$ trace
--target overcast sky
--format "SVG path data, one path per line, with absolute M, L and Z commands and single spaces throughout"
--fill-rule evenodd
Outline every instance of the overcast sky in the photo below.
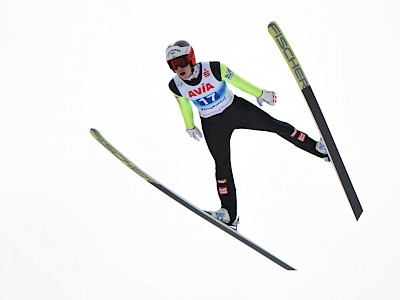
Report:
M 396 0 L 334 1 L 210 1 L 126 1 L 118 0 L 18 1 L 0 2 L 0 125 L 1 139 L 0 172 L 0 299 L 6 299 L 255 299 L 395 299 L 400 297 L 399 229 L 400 225 L 398 131 L 398 84 L 400 24 Z M 363 215 L 356 221 L 332 165 L 301 151 L 274 134 L 237 130 L 232 137 L 232 162 L 238 196 L 239 231 L 296 269 L 294 273 L 286 271 L 189 211 L 144 181 L 116 159 L 91 137 L 89 129 L 95 127 L 115 146 L 142 169 L 187 200 L 204 209 L 218 209 L 220 205 L 215 186 L 214 163 L 204 140 L 198 142 L 188 137 L 178 106 L 167 85 L 173 75 L 165 62 L 165 47 L 180 38 L 192 43 L 198 61 L 220 60 L 242 77 L 262 88 L 277 91 L 277 106 L 262 106 L 268 113 L 319 139 L 319 132 L 300 91 L 267 28 L 270 20 L 278 23 L 291 44 L 314 90 L 364 209 Z M 255 98 L 231 88 L 239 95 L 256 104 Z M 201 126 L 196 113 L 195 124 Z

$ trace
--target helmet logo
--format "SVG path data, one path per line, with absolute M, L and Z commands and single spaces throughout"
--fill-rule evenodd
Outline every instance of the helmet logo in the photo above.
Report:
M 175 57 L 179 56 L 179 55 L 181 51 L 182 50 L 178 49 L 174 48 L 176 49 L 172 49 L 168 52 L 167 56 L 171 58 L 175 58 Z
M 167 61 L 171 60 L 171 59 L 186 55 L 190 53 L 191 48 L 190 46 L 184 47 L 173 46 L 173 47 L 168 48 L 166 54 Z

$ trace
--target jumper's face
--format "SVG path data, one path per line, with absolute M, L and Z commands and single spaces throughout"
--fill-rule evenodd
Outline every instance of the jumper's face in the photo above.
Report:
M 186 80 L 191 76 L 192 68 L 190 64 L 190 63 L 184 67 L 178 66 L 175 72 L 181 79 Z

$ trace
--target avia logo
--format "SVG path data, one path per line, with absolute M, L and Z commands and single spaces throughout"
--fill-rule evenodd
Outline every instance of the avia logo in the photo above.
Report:
M 202 94 L 207 92 L 214 88 L 214 86 L 212 84 L 208 83 L 204 84 L 204 83 L 198 88 L 193 90 L 189 90 L 189 97 L 195 97 Z

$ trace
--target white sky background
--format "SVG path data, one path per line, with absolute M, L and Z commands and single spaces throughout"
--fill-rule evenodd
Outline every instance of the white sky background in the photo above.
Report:
M 399 191 L 398 182 L 399 157 L 397 151 L 398 84 L 400 23 L 395 1 L 209 1 L 104 1 L 2 1 L 0 5 L 0 129 L 1 135 L 0 176 L 0 299 L 393 299 L 400 297 Z M 271 20 L 277 21 L 297 54 L 316 95 L 363 206 L 364 214 L 356 221 L 332 166 L 296 148 L 273 134 L 237 130 L 232 139 L 232 160 L 238 193 L 241 232 L 298 270 L 294 272 L 286 271 L 206 222 L 155 189 L 119 162 L 89 135 L 89 129 L 94 126 L 121 151 L 152 176 L 196 205 L 205 209 L 219 209 L 214 179 L 214 164 L 204 141 L 196 142 L 187 136 L 179 110 L 167 86 L 172 74 L 164 60 L 165 47 L 175 40 L 186 39 L 193 44 L 198 60 L 220 60 L 253 84 L 278 92 L 278 105 L 262 107 L 275 117 L 288 122 L 317 139 L 318 131 L 294 79 L 273 40 L 266 31 Z M 245 96 L 255 104 L 254 96 Z

